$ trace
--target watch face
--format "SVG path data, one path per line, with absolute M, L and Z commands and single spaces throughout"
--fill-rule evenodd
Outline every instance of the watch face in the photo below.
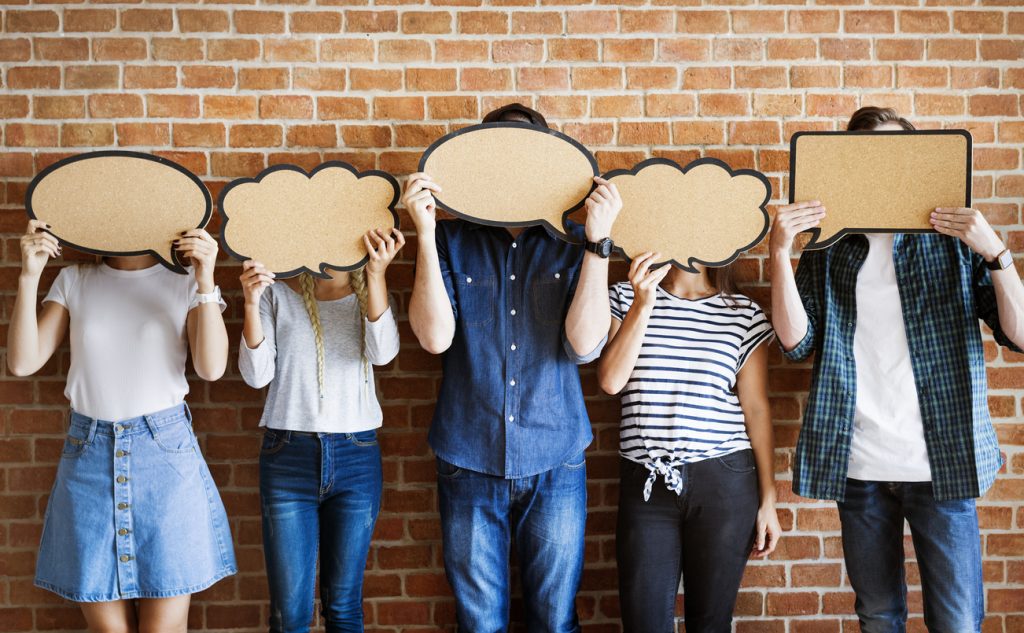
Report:
M 1013 265 L 1013 256 L 1010 250 L 1006 249 L 998 256 L 997 260 L 1000 269 L 1004 269 L 1008 268 Z
M 599 242 L 598 246 L 600 255 L 605 258 L 610 257 L 613 247 L 613 241 L 609 238 L 605 238 Z

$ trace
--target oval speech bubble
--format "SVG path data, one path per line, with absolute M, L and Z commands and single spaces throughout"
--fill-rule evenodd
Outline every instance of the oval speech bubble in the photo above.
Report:
M 429 174 L 443 190 L 435 198 L 438 206 L 460 217 L 483 224 L 503 226 L 524 226 L 541 224 L 564 237 L 563 218 L 583 205 L 594 184 L 593 177 L 599 174 L 596 161 L 589 151 L 576 140 L 559 132 L 525 123 L 505 122 L 475 125 L 455 131 L 435 141 L 424 153 L 419 164 L 419 171 Z
M 656 252 L 662 255 L 660 262 L 668 261 L 685 271 L 696 272 L 695 263 L 711 266 L 723 266 L 732 262 L 744 251 L 758 244 L 768 232 L 769 220 L 765 207 L 770 197 L 771 185 L 764 175 L 754 170 L 744 169 L 733 171 L 728 164 L 713 158 L 698 159 L 682 167 L 669 159 L 655 158 L 638 163 L 633 169 L 609 171 L 604 177 L 617 186 L 624 205 L 612 228 L 611 236 L 618 250 L 629 260 L 645 252 Z
M 255 259 L 282 279 L 304 272 L 323 278 L 330 277 L 326 269 L 351 270 L 363 266 L 369 259 L 363 241 L 364 234 L 371 229 L 389 229 L 400 225 L 394 208 L 399 196 L 399 185 L 391 175 L 379 170 L 360 172 L 350 164 L 339 161 L 329 161 L 318 166 L 309 173 L 294 165 L 276 165 L 263 171 L 255 178 L 243 178 L 231 182 L 220 194 L 218 204 L 222 218 L 221 243 L 227 253 L 239 260 Z
M 51 224 L 53 233 L 61 243 L 79 250 L 99 255 L 120 256 L 151 254 L 169 269 L 182 273 L 187 272 L 174 253 L 172 242 L 182 231 L 205 227 L 211 216 L 212 203 L 210 194 L 199 178 L 182 166 L 168 159 L 150 154 L 116 150 L 107 150 L 76 155 L 54 163 L 39 173 L 31 182 L 26 192 L 25 206 L 29 217 Z

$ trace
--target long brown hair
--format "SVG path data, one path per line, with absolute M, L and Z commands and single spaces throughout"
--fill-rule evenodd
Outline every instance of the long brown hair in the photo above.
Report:
M 719 267 L 706 267 L 705 269 L 709 284 L 717 290 L 723 297 L 729 307 L 736 308 L 747 304 L 739 302 L 735 297 L 743 294 L 742 290 L 737 283 L 735 277 L 735 262 Z
M 882 108 L 871 106 L 865 106 L 854 112 L 847 125 L 847 131 L 871 131 L 883 124 L 892 122 L 898 124 L 905 130 L 915 130 L 916 128 L 906 119 L 902 117 L 892 108 Z

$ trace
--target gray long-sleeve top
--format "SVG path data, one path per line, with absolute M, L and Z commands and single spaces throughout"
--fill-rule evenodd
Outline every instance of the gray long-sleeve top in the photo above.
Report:
M 315 432 L 350 433 L 377 428 L 382 424 L 382 411 L 375 393 L 372 370 L 364 369 L 360 339 L 360 316 L 357 299 L 354 294 L 340 299 L 317 302 L 323 334 L 324 356 L 324 398 L 320 397 L 317 375 L 317 356 L 314 332 L 301 296 L 281 281 L 267 288 L 260 299 L 260 316 L 265 338 L 256 348 L 249 348 L 243 338 L 239 347 L 239 368 L 245 382 L 256 389 L 270 385 L 260 425 L 276 429 Z M 365 356 L 373 366 L 387 364 L 397 355 L 399 347 L 398 329 L 392 305 L 376 322 L 365 321 Z

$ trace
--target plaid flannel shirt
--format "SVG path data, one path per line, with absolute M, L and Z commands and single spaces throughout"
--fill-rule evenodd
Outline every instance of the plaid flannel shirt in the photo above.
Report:
M 897 234 L 894 241 L 893 255 L 915 384 L 921 411 L 935 497 L 940 500 L 979 497 L 991 486 L 1003 462 L 989 414 L 986 369 L 978 318 L 986 321 L 998 343 L 1019 352 L 1000 329 L 994 287 L 983 260 L 958 239 L 937 234 Z M 850 235 L 826 250 L 803 252 L 795 278 L 809 320 L 806 335 L 796 347 L 784 354 L 796 362 L 816 353 L 809 396 L 796 451 L 793 488 L 797 494 L 810 498 L 844 500 L 857 391 L 854 340 L 857 317 L 856 280 L 868 251 L 868 241 L 861 235 Z

